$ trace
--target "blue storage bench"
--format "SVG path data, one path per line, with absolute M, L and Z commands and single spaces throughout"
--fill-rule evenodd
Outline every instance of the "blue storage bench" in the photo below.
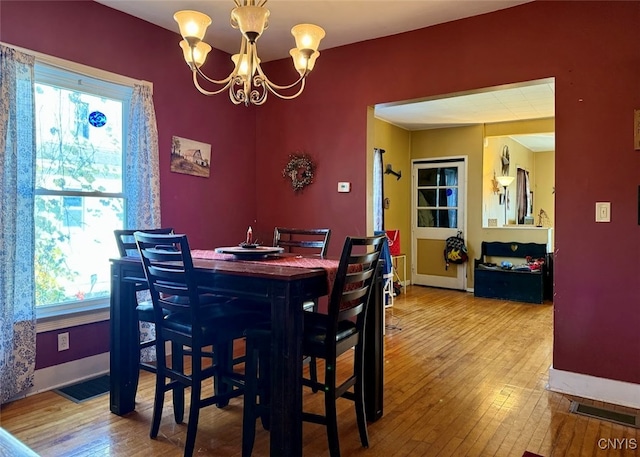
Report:
M 474 259 L 474 296 L 541 304 L 545 297 L 545 291 L 549 290 L 547 283 L 550 279 L 548 274 L 549 258 L 546 245 L 537 243 L 503 242 L 482 242 L 480 259 Z M 525 267 L 528 258 L 545 260 L 539 270 L 531 270 Z M 513 263 L 513 269 L 502 268 L 499 260 L 492 262 L 493 258 L 499 258 Z

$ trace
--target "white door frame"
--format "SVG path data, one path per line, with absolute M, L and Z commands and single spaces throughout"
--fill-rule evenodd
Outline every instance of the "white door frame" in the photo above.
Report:
M 455 235 L 458 231 L 462 231 L 462 236 L 467 240 L 467 206 L 468 184 L 468 156 L 447 156 L 443 157 L 433 157 L 417 159 L 412 159 L 411 210 L 411 250 L 412 254 L 411 277 L 412 284 L 423 283 L 426 278 L 430 286 L 441 287 L 463 290 L 467 290 L 467 263 L 463 264 L 457 265 L 459 275 L 455 278 L 451 278 L 426 275 L 420 275 L 421 279 L 417 281 L 417 241 L 418 237 L 416 232 L 417 228 L 417 214 L 416 210 L 417 204 L 417 170 L 419 165 L 426 165 L 431 166 L 435 165 L 460 164 L 463 168 L 462 175 L 458 175 L 459 189 L 463 187 L 462 192 L 459 192 L 459 199 L 463 200 L 459 205 L 458 224 L 459 228 L 451 229 L 451 235 Z

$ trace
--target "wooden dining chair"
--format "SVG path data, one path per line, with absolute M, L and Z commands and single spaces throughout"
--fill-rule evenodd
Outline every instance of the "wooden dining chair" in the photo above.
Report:
M 284 252 L 325 257 L 327 253 L 331 234 L 331 230 L 327 228 L 315 228 L 307 229 L 279 227 L 275 227 L 274 232 L 273 247 L 284 247 Z M 305 357 L 304 363 L 310 365 L 310 375 L 312 380 L 317 380 L 317 367 L 316 360 L 312 357 Z M 303 308 L 305 311 L 318 312 L 318 299 L 303 302 Z
M 365 336 L 364 327 L 385 235 L 369 237 L 346 237 L 329 302 L 328 313 L 304 312 L 303 354 L 326 360 L 324 382 L 302 377 L 302 384 L 322 391 L 325 396 L 325 415 L 303 412 L 302 420 L 326 425 L 330 457 L 340 457 L 336 402 L 339 397 L 354 401 L 360 439 L 363 447 L 368 447 L 369 443 L 364 401 L 364 354 Z M 260 372 L 259 367 L 268 363 L 269 352 L 261 349 L 267 341 L 264 330 L 248 336 L 247 363 L 247 390 L 245 394 L 245 410 L 243 420 L 243 457 L 251 456 L 255 435 L 255 424 L 258 417 L 265 417 L 269 407 L 268 387 L 269 377 Z M 347 378 L 338 383 L 337 376 L 338 357 L 351 349 L 355 350 L 352 360 L 352 370 Z
M 156 386 L 150 436 L 155 439 L 159 432 L 165 393 L 172 390 L 174 399 L 174 413 L 177 422 L 181 422 L 184 408 L 184 388 L 191 388 L 189 415 L 184 457 L 193 455 L 200 409 L 213 404 L 226 405 L 230 399 L 243 394 L 243 376 L 233 371 L 233 366 L 226 355 L 235 340 L 243 338 L 247 327 L 261 319 L 260 315 L 248 312 L 230 302 L 226 304 L 221 302 L 222 298 L 208 293 L 199 286 L 186 235 L 165 235 L 136 232 L 134 236 L 138 246 L 151 295 L 156 329 L 156 349 L 157 355 Z M 215 388 L 211 394 L 202 398 L 202 382 L 212 377 Z M 170 364 L 166 361 L 165 342 L 170 342 L 172 353 Z M 191 370 L 185 369 L 184 356 L 191 356 Z M 203 359 L 211 359 L 211 365 L 203 364 Z M 207 350 L 211 345 L 213 352 Z
M 317 255 L 321 257 L 326 257 L 331 234 L 331 230 L 326 228 L 310 229 L 289 228 L 281 227 L 275 227 L 274 232 L 273 246 L 285 248 L 285 252 L 290 252 L 311 255 Z
M 143 230 L 131 229 L 114 230 L 115 238 L 120 257 L 135 256 L 139 256 L 138 248 L 133 233 L 140 231 L 155 234 L 169 234 L 173 233 L 173 228 L 167 227 L 168 228 L 147 229 Z M 153 306 L 151 300 L 145 300 L 137 301 L 136 311 L 139 323 L 138 330 L 139 340 L 141 340 L 141 334 L 140 327 L 144 322 L 148 326 L 153 325 Z M 155 338 L 151 338 L 144 341 L 140 341 L 138 352 L 139 367 L 144 370 L 152 373 L 156 373 L 156 368 L 153 364 L 143 360 L 142 353 L 144 349 L 155 347 Z M 135 282 L 135 289 L 136 293 L 149 290 L 146 278 L 142 277 L 131 277 L 125 279 Z

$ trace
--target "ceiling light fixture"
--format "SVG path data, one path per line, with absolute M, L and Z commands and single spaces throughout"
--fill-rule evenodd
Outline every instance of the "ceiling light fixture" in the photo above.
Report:
M 269 10 L 264 6 L 268 0 L 234 0 L 236 6 L 231 13 L 231 26 L 241 31 L 242 39 L 239 53 L 231 57 L 235 67 L 226 79 L 215 80 L 206 76 L 200 69 L 212 47 L 203 41 L 207 28 L 212 22 L 210 17 L 200 12 L 188 10 L 175 12 L 174 18 L 178 23 L 183 39 L 180 43 L 185 60 L 192 70 L 194 86 L 204 95 L 216 95 L 228 89 L 230 99 L 234 104 L 261 105 L 266 101 L 269 92 L 283 99 L 289 100 L 299 96 L 304 89 L 306 77 L 312 70 L 319 53 L 318 49 L 321 39 L 325 36 L 325 32 L 321 27 L 311 24 L 300 24 L 293 27 L 291 32 L 296 42 L 296 47 L 290 50 L 294 65 L 300 76 L 295 82 L 287 85 L 278 85 L 270 81 L 261 68 L 256 46 L 256 42 L 268 26 Z M 210 91 L 203 89 L 198 82 L 198 76 L 210 83 L 223 86 L 219 90 Z M 293 93 L 298 85 L 297 92 Z

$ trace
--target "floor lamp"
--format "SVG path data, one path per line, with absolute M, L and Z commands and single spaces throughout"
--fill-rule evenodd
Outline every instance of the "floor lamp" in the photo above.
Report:
M 504 209 L 505 217 L 504 226 L 508 226 L 507 213 L 507 187 L 513 182 L 515 178 L 511 176 L 500 176 L 496 178 L 496 179 L 500 185 L 504 188 Z

